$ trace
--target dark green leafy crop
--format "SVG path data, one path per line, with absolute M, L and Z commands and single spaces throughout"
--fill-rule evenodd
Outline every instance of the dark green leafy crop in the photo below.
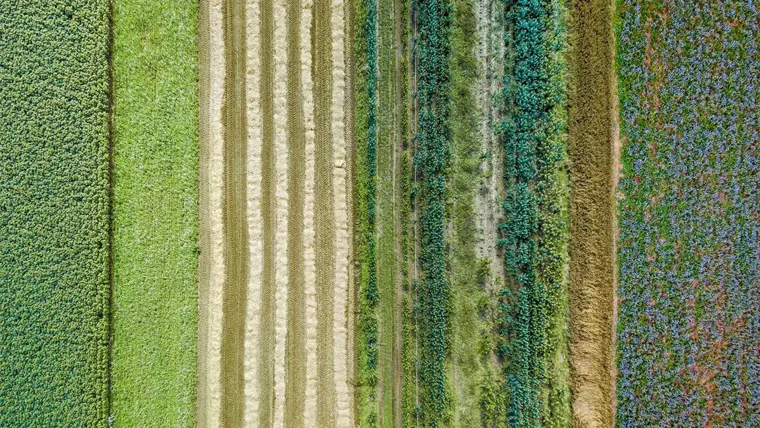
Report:
M 560 0 L 509 0 L 505 2 L 507 29 L 504 36 L 507 48 L 504 97 L 507 117 L 503 124 L 505 151 L 505 178 L 506 200 L 504 204 L 506 222 L 502 227 L 507 271 L 510 283 L 504 290 L 504 309 L 502 355 L 506 362 L 506 375 L 510 393 L 508 413 L 511 427 L 564 426 L 569 425 L 569 394 L 566 359 L 555 357 L 567 348 L 567 338 L 563 335 L 567 302 L 567 288 L 564 272 L 567 261 L 567 232 L 566 119 L 564 51 L 565 47 L 564 2 Z M 555 365 L 556 361 L 563 361 L 565 366 Z
M 32 0 L 0 3 L 0 427 L 81 427 L 106 426 L 108 403 L 109 236 L 108 19 L 109 4 L 106 0 Z
M 415 155 L 418 177 L 420 217 L 420 265 L 422 276 L 418 294 L 420 309 L 419 325 L 420 343 L 420 423 L 427 427 L 443 426 L 448 422 L 451 402 L 447 382 L 447 360 L 450 350 L 450 287 L 446 273 L 446 258 L 444 237 L 447 170 L 449 162 L 449 148 L 451 137 L 449 118 L 451 114 L 450 92 L 451 84 L 450 60 L 451 48 L 451 3 L 446 0 L 419 0 L 416 6 L 418 17 L 418 44 L 417 49 L 419 117 L 417 138 L 419 150 Z

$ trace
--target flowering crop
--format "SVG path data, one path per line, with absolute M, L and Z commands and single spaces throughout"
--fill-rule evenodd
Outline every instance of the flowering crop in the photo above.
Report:
M 665 1 L 619 0 L 617 21 L 619 83 L 624 168 L 620 188 L 619 288 L 617 421 L 620 426 L 760 426 L 760 217 L 760 116 L 756 107 L 760 104 L 760 22 L 754 1 Z

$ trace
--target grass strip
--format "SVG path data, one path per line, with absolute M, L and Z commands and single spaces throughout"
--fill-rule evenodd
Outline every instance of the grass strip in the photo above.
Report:
M 159 414 L 163 422 L 172 426 L 195 426 L 198 233 L 198 110 L 197 2 L 181 2 L 125 0 L 114 3 L 114 81 L 113 192 L 114 202 L 113 225 L 114 283 L 112 377 L 112 411 L 114 426 L 143 426 L 151 424 Z

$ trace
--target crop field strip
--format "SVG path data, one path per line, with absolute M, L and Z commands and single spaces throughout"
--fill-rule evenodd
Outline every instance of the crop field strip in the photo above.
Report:
M 614 57 L 613 2 L 607 0 L 569 1 L 571 19 L 569 61 L 570 80 L 568 149 L 570 161 L 570 178 L 572 191 L 570 211 L 570 282 L 571 370 L 573 394 L 573 422 L 576 426 L 593 427 L 608 427 L 613 425 L 613 385 L 614 349 L 613 344 L 614 242 L 613 228 L 615 203 L 613 196 L 614 135 L 613 115 L 614 107 L 613 65 Z
M 567 258 L 568 194 L 566 156 L 566 8 L 563 0 L 517 2 L 506 6 L 505 14 L 507 54 L 505 58 L 505 119 L 503 123 L 505 167 L 505 222 L 502 227 L 508 281 L 503 291 L 503 318 L 501 355 L 505 360 L 505 374 L 509 389 L 508 411 L 510 424 L 518 426 L 536 426 L 546 423 L 562 426 L 570 423 L 570 397 L 567 324 Z
M 210 283 L 202 313 L 208 318 L 201 321 L 207 340 L 198 365 L 205 369 L 205 391 L 199 392 L 204 404 L 198 420 L 205 426 L 351 426 L 353 409 L 349 377 L 349 264 L 351 251 L 347 182 L 350 172 L 345 127 L 345 6 L 342 1 L 261 2 L 252 0 L 246 3 L 230 2 L 207 9 L 209 47 L 216 38 L 229 48 L 216 58 L 226 64 L 218 70 L 209 70 L 209 99 L 203 103 L 211 112 L 207 136 L 215 119 L 221 135 L 203 142 L 211 154 L 215 144 L 229 145 L 223 152 L 222 171 L 216 190 L 227 196 L 213 200 L 210 185 L 203 201 L 223 205 L 202 210 L 213 225 L 204 243 L 226 236 L 221 253 L 227 262 L 218 284 Z M 224 94 L 226 89 L 237 93 L 219 98 L 224 101 L 214 109 L 214 93 Z M 211 306 L 214 291 L 223 304 Z M 223 330 L 213 336 L 211 324 Z M 229 273 L 236 265 L 241 277 Z
M 755 4 L 741 1 L 701 2 L 619 1 L 616 14 L 617 64 L 623 171 L 620 183 L 618 261 L 620 274 L 617 349 L 617 425 L 627 427 L 663 424 L 673 426 L 756 426 L 760 424 L 760 327 L 760 276 L 760 214 L 760 150 L 758 132 L 760 22 Z
M 198 6 L 193 2 L 144 2 L 124 0 L 113 4 L 113 209 L 112 216 L 113 250 L 112 344 L 111 363 L 111 421 L 114 426 L 143 426 L 151 424 L 159 413 L 167 426 L 195 426 L 198 217 L 198 170 L 197 21 Z
M 29 1 L 21 3 L 3 2 L 0 6 L 0 87 L 0 257 L 0 426 L 106 426 L 109 408 L 110 229 L 109 68 L 109 5 L 108 1 Z

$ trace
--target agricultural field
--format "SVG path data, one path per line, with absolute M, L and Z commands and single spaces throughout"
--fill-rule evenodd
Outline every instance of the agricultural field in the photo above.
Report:
M 76 0 L 69 2 L 0 2 L 0 427 L 86 427 L 505 428 L 760 426 L 760 158 L 758 115 L 760 21 L 753 1 L 553 0 Z
M 620 1 L 617 14 L 618 64 L 623 169 L 619 189 L 619 267 L 617 359 L 617 425 L 622 426 L 662 425 L 667 426 L 757 426 L 760 422 L 760 329 L 759 261 L 760 153 L 758 149 L 758 46 L 760 35 L 757 11 L 751 2 L 672 3 Z

